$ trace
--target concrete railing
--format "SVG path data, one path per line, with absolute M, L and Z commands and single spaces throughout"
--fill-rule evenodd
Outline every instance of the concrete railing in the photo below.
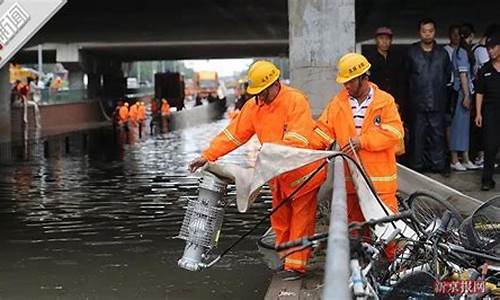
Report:
M 87 93 L 87 89 L 65 90 L 61 90 L 55 91 L 48 89 L 42 89 L 41 92 L 41 104 L 44 105 L 57 104 L 68 103 L 72 103 L 86 101 L 88 100 Z
M 328 245 L 326 259 L 323 295 L 322 299 L 351 299 L 351 291 L 348 284 L 350 275 L 350 250 L 348 232 L 347 205 L 347 197 L 344 170 L 344 162 L 343 158 L 338 156 L 331 162 L 329 162 L 329 167 L 334 168 L 333 183 L 333 190 L 328 240 Z

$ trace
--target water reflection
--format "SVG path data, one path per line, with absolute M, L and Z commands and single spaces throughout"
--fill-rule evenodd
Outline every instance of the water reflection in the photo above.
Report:
M 255 236 L 245 242 L 212 269 L 199 273 L 193 273 L 178 268 L 175 263 L 182 254 L 184 241 L 171 239 L 177 234 L 182 221 L 186 196 L 196 195 L 197 179 L 186 173 L 186 165 L 224 125 L 225 120 L 214 123 L 141 140 L 133 144 L 115 143 L 111 129 L 82 132 L 68 136 L 61 136 L 38 142 L 28 141 L 28 156 L 24 155 L 26 146 L 12 144 L 12 160 L 4 161 L 0 166 L 0 243 L 2 254 L 0 258 L 0 298 L 15 299 L 85 299 L 89 298 L 144 299 L 254 299 L 263 297 L 270 275 L 255 250 Z M 239 215 L 233 205 L 225 216 L 221 249 L 239 235 L 254 224 L 270 206 L 270 197 L 266 194 L 253 211 Z M 223 160 L 251 165 L 249 149 L 257 146 L 253 145 L 230 155 Z

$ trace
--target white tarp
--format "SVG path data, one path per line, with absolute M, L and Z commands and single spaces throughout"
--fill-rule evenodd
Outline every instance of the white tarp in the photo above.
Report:
M 336 151 L 321 151 L 297 148 L 274 144 L 263 144 L 254 168 L 244 168 L 236 165 L 213 163 L 208 164 L 204 169 L 219 176 L 228 178 L 234 181 L 236 185 L 237 195 L 237 205 L 239 212 L 246 212 L 258 196 L 261 187 L 267 182 L 273 178 L 279 175 L 316 161 L 327 158 L 339 153 Z M 365 181 L 361 173 L 352 161 L 347 163 L 350 170 L 363 214 L 367 220 L 380 218 L 392 213 L 389 208 L 372 193 L 369 186 L 369 183 Z M 390 235 L 397 226 L 407 236 L 413 235 L 413 231 L 411 231 L 403 221 L 393 222 L 394 225 L 380 226 L 376 228 L 376 233 L 378 237 Z M 327 182 L 325 185 L 332 184 Z

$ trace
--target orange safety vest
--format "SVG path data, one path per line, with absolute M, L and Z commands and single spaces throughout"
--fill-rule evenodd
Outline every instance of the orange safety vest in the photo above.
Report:
M 120 124 L 124 124 L 128 121 L 129 113 L 128 108 L 124 105 L 120 107 L 119 112 L 119 118 Z
M 396 153 L 403 144 L 404 130 L 394 99 L 391 95 L 381 90 L 375 84 L 369 83 L 373 90 L 373 99 L 366 111 L 360 134 L 360 147 L 358 155 L 367 174 L 371 179 L 378 194 L 395 193 L 397 189 L 397 174 Z M 342 147 L 348 144 L 349 140 L 357 135 L 353 118 L 352 111 L 347 90 L 343 89 L 339 94 L 334 97 L 324 110 L 318 121 L 318 127 L 314 131 L 322 138 L 325 146 L 335 140 Z M 350 175 L 346 173 L 347 189 L 348 193 L 355 193 Z
M 130 106 L 129 115 L 129 117 L 132 122 L 136 122 L 138 118 L 138 106 L 140 106 L 136 103 L 134 103 L 134 104 Z
M 168 103 L 169 102 L 164 103 L 162 102 L 161 108 L 161 112 L 162 116 L 168 116 L 170 113 L 170 107 Z
M 137 117 L 138 120 L 140 121 L 144 121 L 146 116 L 146 113 L 145 108 L 143 104 L 142 104 L 138 106 Z
M 212 141 L 210 145 L 202 154 L 208 161 L 214 161 L 244 144 L 255 134 L 261 143 L 275 143 L 304 148 L 311 148 L 310 138 L 316 138 L 313 131 L 316 126 L 311 114 L 309 103 L 305 95 L 297 90 L 282 84 L 278 95 L 270 104 L 260 103 L 254 98 L 247 101 L 240 112 L 220 134 Z M 284 174 L 271 181 L 271 189 L 276 188 L 278 184 L 283 193 L 287 196 L 305 180 L 322 163 L 317 162 Z M 324 180 L 326 172 L 319 172 L 296 196 L 303 195 L 318 187 Z

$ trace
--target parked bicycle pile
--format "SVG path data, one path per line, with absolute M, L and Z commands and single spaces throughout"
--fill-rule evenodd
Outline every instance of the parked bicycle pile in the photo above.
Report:
M 349 285 L 354 299 L 495 299 L 500 296 L 500 195 L 485 202 L 464 220 L 452 205 L 436 196 L 425 192 L 417 192 L 407 197 L 400 197 L 401 213 L 374 220 L 349 224 L 349 230 L 351 261 L 350 260 L 351 273 Z M 316 247 L 327 240 L 328 232 L 307 237 L 280 245 L 275 249 L 285 256 L 308 247 Z M 377 238 L 374 230 L 376 226 L 385 226 L 387 233 Z M 397 220 L 404 221 L 404 227 L 394 225 Z

